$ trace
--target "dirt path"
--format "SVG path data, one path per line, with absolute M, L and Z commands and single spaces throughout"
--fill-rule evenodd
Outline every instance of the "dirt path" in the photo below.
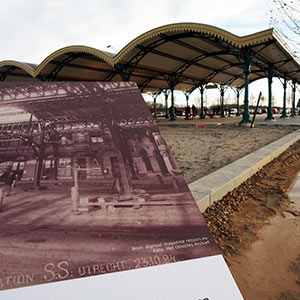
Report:
M 300 212 L 299 205 L 300 197 L 293 198 L 291 203 L 287 195 L 300 169 L 300 142 L 292 146 L 279 157 L 265 167 L 235 190 L 206 210 L 204 215 L 209 226 L 214 235 L 217 242 L 220 246 L 245 300 L 300 300 Z
M 245 299 L 269 299 L 276 300 L 283 299 L 296 300 L 300 299 L 300 284 L 299 280 L 300 274 L 300 249 L 299 245 L 300 235 L 300 219 L 291 215 L 284 217 L 279 215 L 271 219 L 270 225 L 263 228 L 258 235 L 259 240 L 254 242 L 250 250 L 246 251 L 240 255 L 227 259 L 230 265 L 231 270 Z

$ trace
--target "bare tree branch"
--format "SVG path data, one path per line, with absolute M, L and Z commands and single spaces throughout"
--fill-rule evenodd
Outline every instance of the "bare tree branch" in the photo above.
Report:
M 270 21 L 269 23 L 270 27 L 274 27 L 287 41 L 295 52 L 296 56 L 300 56 L 300 0 L 270 0 Z

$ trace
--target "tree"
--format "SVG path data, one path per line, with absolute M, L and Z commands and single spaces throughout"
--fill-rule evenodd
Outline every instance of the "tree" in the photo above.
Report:
M 274 27 L 276 31 L 280 33 L 281 36 L 285 38 L 294 51 L 297 56 L 300 56 L 300 0 L 272 0 L 270 10 L 270 27 Z
M 255 97 L 253 93 L 251 93 L 250 97 L 249 101 L 250 99 L 249 104 L 252 106 L 256 105 L 255 104 Z
M 260 106 L 265 106 L 266 100 L 265 102 L 266 99 L 264 95 L 262 95 L 260 99 Z

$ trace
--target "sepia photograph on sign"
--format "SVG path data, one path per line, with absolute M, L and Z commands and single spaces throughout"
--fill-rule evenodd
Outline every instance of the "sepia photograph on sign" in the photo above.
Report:
M 135 83 L 127 82 L 5 82 L 0 85 L 0 274 L 0 290 L 9 289 L 159 265 L 220 254 L 177 164 L 150 113 Z

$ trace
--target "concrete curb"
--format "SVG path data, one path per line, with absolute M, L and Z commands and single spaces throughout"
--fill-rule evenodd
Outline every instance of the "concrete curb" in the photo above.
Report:
M 242 158 L 216 171 L 189 184 L 189 187 L 199 207 L 201 212 L 204 212 L 206 208 L 210 206 L 213 202 L 219 200 L 230 191 L 237 187 L 243 182 L 249 178 L 265 165 L 283 152 L 291 145 L 300 139 L 300 129 L 289 134 Z

